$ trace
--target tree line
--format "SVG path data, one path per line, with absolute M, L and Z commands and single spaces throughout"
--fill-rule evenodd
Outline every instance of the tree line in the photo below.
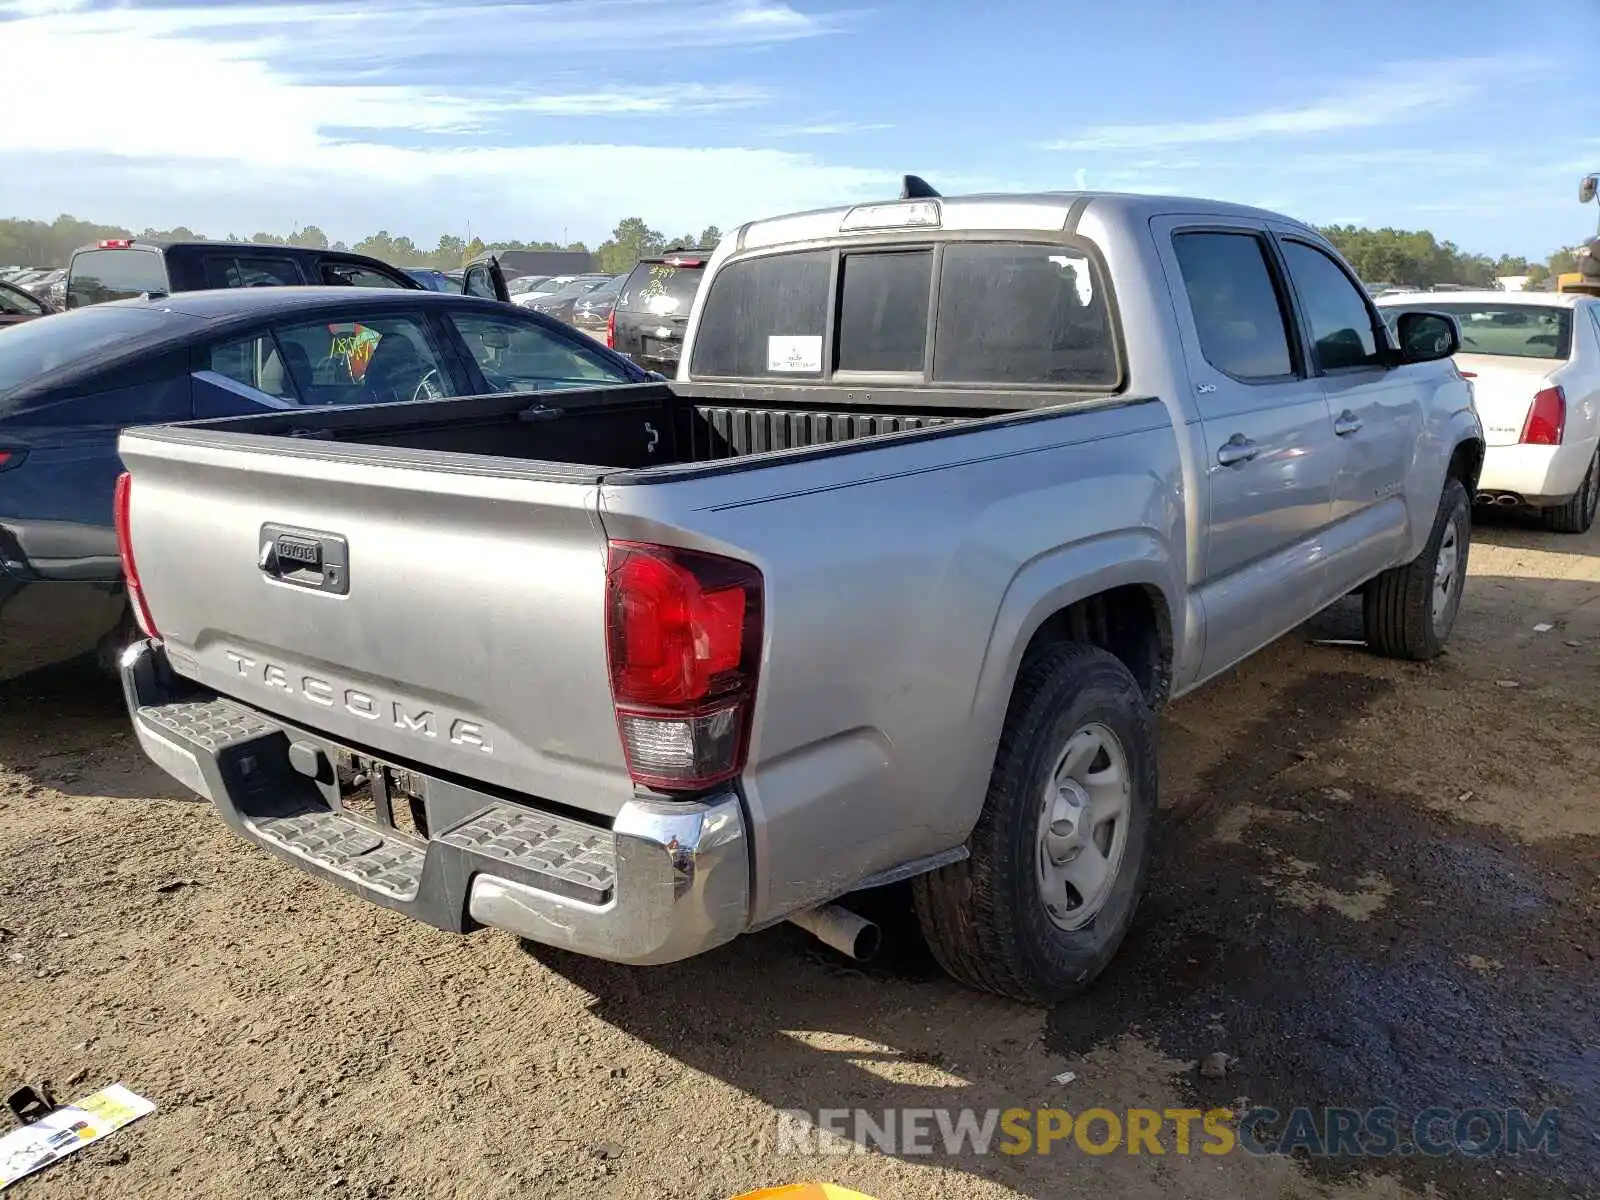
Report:
M 1541 263 L 1506 254 L 1497 258 L 1465 252 L 1449 241 L 1440 241 L 1430 232 L 1334 225 L 1320 229 L 1367 283 L 1383 282 L 1424 288 L 1444 283 L 1491 287 L 1496 276 L 1528 275 L 1530 286 L 1543 286 L 1553 275 L 1576 270 L 1576 246 L 1559 249 Z M 320 228 L 312 224 L 285 234 L 258 232 L 244 237 L 230 231 L 225 240 L 353 251 L 402 267 L 454 270 L 486 251 L 533 250 L 589 252 L 585 242 L 523 241 L 486 242 L 443 233 L 431 249 L 383 229 L 351 245 L 331 240 Z M 88 222 L 64 214 L 51 221 L 0 219 L 0 265 L 63 266 L 75 248 L 105 239 L 134 237 L 150 240 L 207 240 L 205 235 L 188 228 L 130 230 L 126 227 Z M 637 215 L 624 218 L 594 251 L 596 269 L 616 275 L 629 270 L 641 259 L 673 247 L 714 246 L 721 236 L 716 226 L 668 238 Z
M 431 249 L 383 229 L 352 244 L 331 240 L 321 228 L 311 224 L 287 234 L 260 231 L 242 236 L 231 231 L 221 240 L 349 251 L 370 256 L 397 266 L 451 271 L 487 251 L 590 251 L 585 242 L 523 241 L 486 242 L 476 236 L 469 240 L 453 234 L 441 234 Z M 185 226 L 162 230 L 147 228 L 139 232 L 122 226 L 93 223 L 64 214 L 49 222 L 21 219 L 0 219 L 0 266 L 64 266 L 74 249 L 106 239 L 130 238 L 173 241 L 213 240 Z M 610 237 L 594 250 L 596 269 L 617 275 L 631 269 L 641 259 L 672 247 L 714 246 L 721 236 L 716 226 L 707 226 L 698 237 L 689 232 L 670 239 L 637 216 L 620 221 Z

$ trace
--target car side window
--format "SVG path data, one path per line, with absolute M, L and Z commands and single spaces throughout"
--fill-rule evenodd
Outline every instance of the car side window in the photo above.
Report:
M 20 289 L 0 288 L 0 314 L 34 316 L 41 315 L 46 311 L 41 303 Z
M 477 364 L 492 392 L 530 392 L 603 383 L 633 382 L 625 368 L 597 352 L 592 352 L 532 320 L 518 320 L 515 316 L 476 312 L 448 313 L 448 317 Z
M 1371 314 L 1361 292 L 1334 260 L 1322 251 L 1303 242 L 1284 240 L 1282 245 L 1289 272 L 1310 327 L 1316 364 L 1324 371 L 1382 365 L 1380 347 Z
M 1175 234 L 1173 242 L 1202 353 L 1208 363 L 1230 377 L 1244 382 L 1278 380 L 1295 374 L 1288 329 L 1288 318 L 1268 264 L 1266 242 L 1257 234 L 1206 231 Z
M 284 357 L 269 333 L 260 333 L 214 345 L 208 352 L 208 367 L 212 371 L 271 396 L 293 402 L 297 401 L 294 382 L 287 369 Z
M 383 273 L 355 264 L 339 262 L 325 262 L 320 269 L 324 283 L 331 285 L 397 289 L 405 286 L 397 280 Z
M 278 326 L 274 332 L 302 405 L 319 406 L 436 399 L 459 393 L 423 320 L 407 315 L 297 323 Z
M 1600 345 L 1600 304 L 1589 306 L 1589 310 L 1595 329 L 1597 341 L 1597 345 Z
M 208 285 L 218 288 L 265 286 L 296 286 L 303 282 L 295 262 L 291 260 L 266 257 L 206 257 L 205 262 L 205 274 Z

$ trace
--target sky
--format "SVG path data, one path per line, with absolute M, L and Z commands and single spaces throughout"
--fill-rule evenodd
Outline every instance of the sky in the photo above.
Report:
M 441 232 L 494 239 L 601 241 L 620 217 L 638 215 L 669 236 L 810 207 L 894 196 L 903 172 L 920 174 L 945 193 L 1091 189 L 1189 194 L 1262 205 L 1313 222 L 1429 229 L 1469 251 L 1539 257 L 1593 235 L 1600 212 L 1577 205 L 1578 178 L 1600 168 L 1600 0 L 1401 2 L 1394 0 L 1125 0 L 1111 4 L 1042 0 L 321 0 L 0 0 L 0 216 L 74 217 L 141 228 L 184 224 L 213 236 L 315 225 L 348 242 L 382 228 L 431 247 Z

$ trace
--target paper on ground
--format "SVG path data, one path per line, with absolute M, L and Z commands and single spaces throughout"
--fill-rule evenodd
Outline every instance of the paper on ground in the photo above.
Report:
M 71 1105 L 65 1106 L 37 1121 L 0 1137 L 0 1191 L 26 1176 L 44 1168 L 143 1116 L 155 1111 L 155 1105 L 119 1084 L 114 1084 Z

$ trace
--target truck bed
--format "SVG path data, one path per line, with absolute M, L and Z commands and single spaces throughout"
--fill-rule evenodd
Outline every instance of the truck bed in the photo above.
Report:
M 192 422 L 170 428 L 190 432 L 290 438 L 326 445 L 342 456 L 355 447 L 381 451 L 422 452 L 430 456 L 489 456 L 539 465 L 539 472 L 569 481 L 576 476 L 720 462 L 780 452 L 830 448 L 868 439 L 951 427 L 997 414 L 994 409 L 868 405 L 839 408 L 837 391 L 831 405 L 801 400 L 718 396 L 667 383 L 284 412 Z

